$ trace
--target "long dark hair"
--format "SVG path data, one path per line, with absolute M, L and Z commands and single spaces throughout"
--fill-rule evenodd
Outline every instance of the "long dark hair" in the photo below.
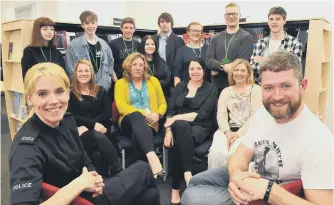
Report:
M 53 26 L 55 29 L 55 23 L 50 19 L 45 17 L 41 17 L 37 19 L 34 22 L 32 33 L 31 42 L 30 46 L 37 47 L 42 47 L 44 46 L 43 41 L 43 39 L 41 35 L 41 27 L 44 26 Z M 51 41 L 50 41 L 48 46 L 54 47 L 54 49 L 57 45 L 56 37 L 56 33 L 54 33 L 54 36 Z
M 147 35 L 143 37 L 138 49 L 139 52 L 146 56 L 145 47 L 146 42 L 148 39 L 152 39 L 155 45 L 155 50 L 153 53 L 152 61 L 154 66 L 154 71 L 153 75 L 158 78 L 163 74 L 163 66 L 162 61 L 164 61 L 160 56 L 158 50 L 158 45 L 156 39 L 154 38 L 150 35 Z

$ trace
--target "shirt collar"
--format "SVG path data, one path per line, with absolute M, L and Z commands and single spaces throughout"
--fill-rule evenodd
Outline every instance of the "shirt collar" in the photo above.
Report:
M 170 30 L 167 34 L 165 38 L 163 38 L 164 39 L 168 39 L 172 32 L 172 30 Z M 162 34 L 162 33 L 161 31 L 160 34 L 159 34 L 162 39 Z

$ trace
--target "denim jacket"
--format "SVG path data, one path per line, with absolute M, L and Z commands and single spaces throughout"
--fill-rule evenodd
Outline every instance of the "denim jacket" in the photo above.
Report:
M 108 44 L 102 39 L 96 36 L 97 40 L 101 46 L 101 53 L 100 68 L 96 75 L 96 83 L 105 88 L 107 92 L 111 86 L 113 73 L 114 61 L 113 57 L 112 52 Z M 66 54 L 66 71 L 69 77 L 71 77 L 74 71 L 75 64 L 79 60 L 85 59 L 91 61 L 89 53 L 89 46 L 87 41 L 84 35 L 83 36 L 73 39 L 70 43 L 67 49 Z

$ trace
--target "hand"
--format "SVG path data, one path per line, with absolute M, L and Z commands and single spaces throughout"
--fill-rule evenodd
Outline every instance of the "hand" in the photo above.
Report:
M 260 56 L 254 56 L 253 59 L 257 62 L 261 64 L 262 63 L 266 60 L 266 57 Z
M 252 201 L 256 200 L 263 199 L 266 192 L 266 190 L 268 186 L 269 180 L 262 178 L 254 179 L 256 178 L 244 178 L 246 179 L 242 180 L 241 190 L 246 193 L 252 193 L 251 197 L 250 195 Z
M 228 64 L 221 65 L 222 68 L 220 69 L 222 70 L 228 74 L 229 73 L 231 69 L 231 65 L 233 64 L 230 63 Z
M 84 132 L 88 131 L 88 128 L 84 126 L 80 126 L 79 128 L 78 126 L 78 131 L 80 137 Z
M 166 130 L 166 134 L 164 140 L 164 146 L 168 148 L 171 148 L 173 145 L 173 135 L 171 131 L 172 130 Z
M 230 181 L 228 190 L 230 194 L 232 200 L 237 204 L 247 204 L 252 200 L 251 196 L 253 196 L 253 193 L 251 192 L 245 193 L 245 192 L 240 190 L 240 189 L 243 184 L 243 179 L 249 178 L 253 178 L 257 179 L 261 177 L 257 174 L 253 172 L 236 172 L 238 173 L 234 173 L 230 178 Z
M 232 134 L 231 132 L 232 138 L 230 138 L 228 150 L 228 152 L 234 143 L 239 137 L 236 132 L 232 132 Z
M 226 141 L 228 150 L 230 150 L 230 146 L 231 146 L 230 142 L 233 137 L 234 136 L 232 131 L 227 131 L 226 130 L 225 135 L 227 139 Z
M 175 121 L 174 117 L 170 117 L 172 118 L 167 118 L 165 123 L 164 126 L 166 128 L 170 127 Z
M 155 113 L 151 113 L 147 115 L 146 118 L 146 119 L 149 124 L 153 124 L 159 121 L 159 114 Z
M 215 76 L 219 74 L 218 73 L 217 71 L 211 71 L 211 76 Z
M 78 178 L 77 176 L 76 180 L 79 184 L 79 186 L 82 186 L 84 191 L 91 192 L 93 193 L 93 197 L 95 197 L 102 194 L 103 187 L 105 186 L 102 179 L 101 175 L 98 175 L 98 173 L 94 171 L 89 173 L 86 167 L 83 167 L 83 169 L 82 173 Z
M 95 130 L 102 133 L 106 133 L 107 131 L 107 130 L 103 125 L 99 123 L 95 123 L 94 130 Z

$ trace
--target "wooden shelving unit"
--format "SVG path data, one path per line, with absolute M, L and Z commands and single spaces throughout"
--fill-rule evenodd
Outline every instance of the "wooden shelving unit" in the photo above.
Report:
M 10 134 L 12 139 L 25 121 L 26 119 L 26 110 L 25 103 L 24 88 L 22 76 L 21 59 L 23 54 L 23 50 L 30 42 L 31 38 L 31 34 L 33 26 L 33 20 L 24 19 L 26 20 L 18 20 L 2 23 L 2 45 L 3 75 L 3 80 L 6 105 L 7 114 L 9 125 L 10 130 Z M 15 98 L 17 103 L 13 103 Z

